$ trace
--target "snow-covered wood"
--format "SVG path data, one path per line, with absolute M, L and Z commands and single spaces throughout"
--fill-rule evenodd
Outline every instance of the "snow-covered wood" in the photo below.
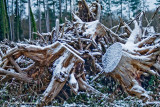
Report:
M 122 47 L 120 43 L 115 43 L 107 49 L 105 54 L 103 55 L 102 60 L 103 68 L 106 73 L 112 72 L 117 66 L 120 62 L 122 55 Z
M 103 62 L 103 65 L 111 64 L 113 63 L 111 71 L 110 68 L 108 66 L 104 69 L 106 73 L 108 73 L 120 83 L 124 89 L 127 93 L 133 96 L 137 96 L 137 97 L 142 99 L 145 101 L 146 101 L 151 98 L 144 89 L 145 88 L 142 88 L 140 81 L 140 76 L 146 74 L 159 76 L 158 71 L 160 70 L 159 67 L 157 67 L 156 59 L 159 54 L 160 54 L 159 47 L 160 46 L 159 43 L 152 44 L 157 38 L 158 40 L 160 35 L 151 34 L 153 35 L 146 37 L 148 38 L 143 39 L 142 34 L 143 34 L 140 25 L 141 23 L 134 20 L 135 27 L 131 33 L 125 44 L 122 43 L 120 44 L 122 48 L 119 47 L 118 50 L 115 45 L 115 44 L 107 49 L 106 54 L 102 57 L 105 58 L 110 60 L 106 62 L 108 63 Z M 155 69 L 153 70 L 150 68 L 156 65 Z M 114 64 L 114 60 L 117 60 L 116 64 Z M 114 54 L 115 50 L 117 52 L 116 55 Z M 118 54 L 118 56 L 121 56 L 117 59 L 116 59 Z M 114 58 L 112 57 L 113 55 L 114 57 Z M 119 53 L 118 51 L 119 49 Z
M 92 83 L 98 78 L 105 75 L 113 77 L 123 88 L 128 95 L 135 96 L 145 101 L 150 99 L 151 97 L 146 90 L 142 87 L 141 82 L 141 75 L 146 76 L 154 75 L 158 77 L 160 72 L 160 44 L 159 46 L 160 38 L 160 34 L 153 31 L 147 32 L 143 29 L 142 22 L 143 13 L 141 13 L 134 19 L 130 23 L 126 23 L 120 18 L 120 24 L 112 28 L 109 28 L 100 23 L 101 6 L 98 1 L 92 2 L 89 6 L 85 0 L 78 0 L 79 9 L 78 7 L 78 13 L 73 13 L 73 22 L 65 19 L 65 23 L 60 25 L 58 18 L 56 21 L 56 25 L 51 32 L 45 33 L 33 32 L 40 37 L 38 40 L 32 41 L 25 40 L 26 44 L 22 43 L 15 43 L 11 45 L 8 41 L 7 44 L 11 46 L 4 45 L 0 45 L 0 82 L 10 82 L 9 80 L 18 82 L 22 84 L 27 82 L 29 86 L 36 85 L 39 89 L 32 90 L 36 93 L 42 94 L 41 99 L 37 99 L 37 103 L 41 106 L 46 105 L 50 102 L 57 98 L 61 100 L 68 99 L 69 97 L 69 92 L 64 89 L 69 88 L 76 96 L 79 91 L 86 91 L 87 93 L 96 94 L 96 95 L 104 98 L 108 101 L 110 100 L 105 94 L 95 89 Z M 133 31 L 130 26 L 133 22 L 135 26 Z M 87 82 L 89 81 L 88 76 L 93 76 L 91 82 Z M 122 28 L 123 32 L 120 31 Z

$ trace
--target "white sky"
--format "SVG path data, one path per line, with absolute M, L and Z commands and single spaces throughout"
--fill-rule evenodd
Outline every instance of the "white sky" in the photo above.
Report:
M 155 5 L 156 1 L 157 0 L 146 0 L 146 5 L 149 5 L 148 9 L 149 7 L 149 10 L 155 10 L 157 6 Z M 26 4 L 26 13 L 28 16 L 28 4 Z M 32 5 L 33 3 L 33 1 L 36 1 L 34 0 L 31 0 Z M 33 11 L 33 13 L 35 9 L 33 8 L 33 4 L 32 6 Z M 41 5 L 41 7 L 42 7 L 42 6 Z M 43 10 L 42 9 L 42 11 L 43 11 Z
M 149 5 L 149 10 L 156 9 L 156 7 L 154 3 L 156 3 L 156 0 L 146 0 L 148 5 Z

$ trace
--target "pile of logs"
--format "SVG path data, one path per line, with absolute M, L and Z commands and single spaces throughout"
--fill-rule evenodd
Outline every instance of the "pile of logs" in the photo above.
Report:
M 109 101 L 110 99 L 100 92 L 89 85 L 86 78 L 86 74 L 93 75 L 97 75 L 93 81 L 97 78 L 102 74 L 104 74 L 113 77 L 123 88 L 125 92 L 132 96 L 136 96 L 141 99 L 145 101 L 153 99 L 148 94 L 146 90 L 141 86 L 141 75 L 147 76 L 150 75 L 160 76 L 160 33 L 151 32 L 147 32 L 147 30 L 142 28 L 142 17 L 144 17 L 144 12 L 141 13 L 134 19 L 128 24 L 121 19 L 120 24 L 110 29 L 105 26 L 99 21 L 101 12 L 101 6 L 98 1 L 90 4 L 90 7 L 85 0 L 78 1 L 79 8 L 77 12 L 72 14 L 73 20 L 72 22 L 66 19 L 64 24 L 60 25 L 58 20 L 56 20 L 56 26 L 51 32 L 45 33 L 33 32 L 38 35 L 38 40 L 34 41 L 25 41 L 25 43 L 11 43 L 6 45 L 5 43 L 1 43 L 0 49 L 0 81 L 4 83 L 7 82 L 16 81 L 22 83 L 27 83 L 30 85 L 36 85 L 40 87 L 38 90 L 33 90 L 37 93 L 42 94 L 41 98 L 37 100 L 37 104 L 41 105 L 46 105 L 54 99 L 57 98 L 61 99 L 68 98 L 68 94 L 63 88 L 68 86 L 75 95 L 81 90 L 96 94 L 102 97 L 105 97 L 106 101 Z M 152 21 L 154 17 L 148 23 L 147 28 L 149 28 Z M 134 22 L 134 28 L 133 30 L 129 27 Z M 120 29 L 124 29 L 125 33 L 121 34 Z M 62 98 L 62 94 L 61 97 L 59 93 L 64 93 Z M 158 8 L 156 12 L 160 9 Z

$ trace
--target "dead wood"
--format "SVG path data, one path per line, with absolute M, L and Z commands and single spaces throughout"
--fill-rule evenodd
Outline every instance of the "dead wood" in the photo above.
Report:
M 123 88 L 123 89 L 128 95 L 135 96 L 146 101 L 151 99 L 151 97 L 147 92 L 141 85 L 141 76 L 153 75 L 158 77 L 160 72 L 160 50 L 159 40 L 160 34 L 158 33 L 149 33 L 150 37 L 146 35 L 146 30 L 143 30 L 142 21 L 142 17 L 145 15 L 144 12 L 141 13 L 127 25 L 120 17 L 120 24 L 112 28 L 109 28 L 100 23 L 101 6 L 98 1 L 91 3 L 91 5 L 88 5 L 85 0 L 80 0 L 82 1 L 78 1 L 78 13 L 73 13 L 73 22 L 66 19 L 64 24 L 59 25 L 59 21 L 57 18 L 55 27 L 51 32 L 45 33 L 41 33 L 37 32 L 32 34 L 37 34 L 39 38 L 35 41 L 30 41 L 26 40 L 27 44 L 17 43 L 11 46 L 6 45 L 0 46 L 0 81 L 5 82 L 10 80 L 19 82 L 20 83 L 29 83 L 29 86 L 35 85 L 40 88 L 32 91 L 43 95 L 37 101 L 36 103 L 41 106 L 47 105 L 56 98 L 58 98 L 64 101 L 64 100 L 69 98 L 69 93 L 64 90 L 64 86 L 65 87 L 69 88 L 76 96 L 79 91 L 85 91 L 91 94 L 95 94 L 106 99 L 107 101 L 111 100 L 104 94 L 97 90 L 89 84 L 104 75 L 110 76 L 114 78 Z M 90 75 L 95 76 L 90 83 L 87 78 L 86 80 L 86 75 Z M 148 27 L 154 18 L 159 8 L 148 23 Z M 130 26 L 134 21 L 135 27 L 132 31 Z M 119 32 L 121 28 L 126 32 Z M 5 41 L 10 45 L 12 44 Z

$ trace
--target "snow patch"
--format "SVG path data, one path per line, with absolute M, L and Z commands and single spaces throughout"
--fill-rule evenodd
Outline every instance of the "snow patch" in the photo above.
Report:
M 78 92 L 78 88 L 79 89 L 77 80 L 76 80 L 73 72 L 70 76 L 70 78 L 69 82 L 70 86 L 72 86 L 74 91 L 77 92 Z
M 86 31 L 82 34 L 85 35 L 94 35 L 96 31 L 97 24 L 99 23 L 99 20 L 95 20 L 97 21 L 87 22 L 85 26 L 86 27 Z
M 72 13 L 74 17 L 74 18 L 76 21 L 76 23 L 83 23 L 83 22 L 78 16 L 73 13 Z
M 123 49 L 130 52 L 134 53 L 134 49 L 137 47 L 137 43 L 136 45 L 135 41 L 140 33 L 141 31 L 139 27 L 137 22 L 135 21 L 134 20 L 135 27 L 127 41 L 125 45 L 122 45 Z

